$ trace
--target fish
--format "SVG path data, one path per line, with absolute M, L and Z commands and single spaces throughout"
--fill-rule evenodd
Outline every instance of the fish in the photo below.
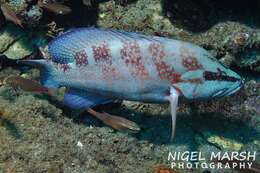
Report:
M 66 15 L 70 13 L 72 12 L 70 11 L 72 11 L 70 7 L 67 6 L 60 3 L 43 3 L 43 1 L 42 0 L 38 0 L 38 3 L 37 3 L 40 8 L 43 8 L 49 11 L 59 15 Z
M 23 27 L 22 22 L 17 16 L 15 12 L 6 4 L 2 4 L 1 6 L 1 10 L 2 10 L 4 17 L 5 15 L 6 20 L 10 21 L 17 25 L 19 25 L 22 29 Z
M 20 76 L 7 76 L 9 77 L 4 77 L 0 78 L 0 86 L 7 85 L 11 87 L 15 90 L 18 90 L 16 89 L 21 88 L 23 90 L 31 92 L 44 93 L 50 95 L 56 95 L 53 93 L 56 93 L 56 89 L 46 88 L 48 87 L 43 86 L 39 83 L 36 81 L 31 79 L 27 79 Z
M 41 72 L 42 84 L 47 87 L 51 87 L 55 88 L 63 86 L 69 89 L 65 94 L 63 103 L 73 109 L 92 108 L 96 105 L 112 102 L 116 100 L 125 100 L 152 103 L 169 103 L 171 110 L 171 122 L 172 126 L 171 135 L 171 140 L 175 137 L 176 115 L 178 102 L 183 101 L 195 102 L 199 100 L 208 100 L 231 95 L 237 92 L 243 86 L 243 80 L 238 74 L 217 61 L 207 50 L 194 44 L 178 40 L 163 37 L 143 35 L 139 33 L 90 27 L 73 29 L 66 32 L 52 40 L 48 45 L 48 49 L 51 59 L 27 60 L 20 61 L 21 63 L 34 66 L 40 69 Z

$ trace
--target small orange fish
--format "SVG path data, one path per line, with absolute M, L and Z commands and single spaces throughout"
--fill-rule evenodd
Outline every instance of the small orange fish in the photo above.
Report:
M 60 3 L 46 3 L 46 4 L 41 1 L 43 0 L 38 0 L 38 6 L 47 10 L 56 14 L 63 15 L 65 15 L 71 13 L 71 11 L 72 11 L 70 7 L 67 6 Z
M 4 126 L 4 123 L 7 119 L 8 121 L 8 115 L 9 117 L 10 113 L 4 110 L 0 110 L 0 127 L 3 126 Z
M 16 24 L 17 25 L 18 25 L 23 28 L 22 22 L 17 16 L 15 12 L 6 4 L 2 4 L 1 6 L 1 10 L 2 10 L 4 17 L 5 15 L 6 20 L 8 20 Z
M 28 79 L 18 76 L 10 76 L 5 78 L 1 80 L 0 79 L 0 84 L 4 85 L 8 85 L 15 89 L 19 88 L 25 91 L 41 93 L 44 93 L 50 95 L 54 95 L 54 94 L 56 91 L 56 89 L 52 89 L 42 86 L 41 84 L 34 80 Z
M 169 167 L 164 165 L 160 165 L 156 167 L 155 168 L 155 172 L 153 173 L 178 173 Z

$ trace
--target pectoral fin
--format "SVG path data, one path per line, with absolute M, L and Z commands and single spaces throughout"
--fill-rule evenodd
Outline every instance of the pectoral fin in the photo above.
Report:
M 171 95 L 167 96 L 168 101 L 169 99 L 171 111 L 172 123 L 171 139 L 172 141 L 175 135 L 176 121 L 176 115 L 178 103 L 179 92 L 174 88 L 172 86 L 170 90 L 170 94 Z
M 113 100 L 106 98 L 102 97 L 102 96 L 90 93 L 83 91 L 72 89 L 67 89 L 67 90 L 64 97 L 63 103 L 73 109 L 83 109 L 96 106 L 96 105 L 103 104 L 111 102 L 113 102 Z
M 90 107 L 97 105 L 112 102 L 114 101 L 107 98 L 102 97 L 102 96 L 76 90 L 69 89 L 68 91 L 67 89 L 63 102 L 64 104 L 74 109 L 87 109 L 88 112 L 100 120 L 105 124 L 117 130 L 130 132 L 132 133 L 136 133 L 140 131 L 140 129 L 138 125 L 137 124 L 122 117 L 117 116 L 108 114 L 109 113 L 103 113 L 97 112 Z

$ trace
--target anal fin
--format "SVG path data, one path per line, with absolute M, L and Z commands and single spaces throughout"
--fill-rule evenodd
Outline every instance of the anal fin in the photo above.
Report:
M 105 124 L 117 130 L 123 131 L 127 131 L 132 133 L 136 133 L 140 131 L 140 130 L 139 126 L 135 123 L 122 117 L 117 116 L 106 113 L 100 113 L 90 108 L 96 105 L 101 104 L 112 102 L 113 100 L 97 95 L 90 93 L 82 92 L 84 91 L 73 90 L 69 89 L 71 90 L 66 91 L 64 98 L 63 103 L 73 109 L 85 109 L 92 115 L 100 120 Z

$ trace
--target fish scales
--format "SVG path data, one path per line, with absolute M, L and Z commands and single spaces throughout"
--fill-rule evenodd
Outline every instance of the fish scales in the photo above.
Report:
M 73 56 L 73 60 L 70 62 L 70 66 L 73 67 L 67 75 L 71 77 L 78 76 L 78 71 L 86 76 L 93 76 L 93 72 L 95 77 L 94 79 L 88 79 L 87 83 L 95 81 L 93 83 L 106 85 L 100 88 L 111 90 L 134 92 L 140 89 L 144 90 L 145 87 L 155 79 L 157 80 L 157 76 L 153 69 L 154 69 L 152 61 L 145 56 L 148 52 L 148 47 L 151 40 L 144 37 L 143 39 L 137 39 L 135 35 L 131 36 L 126 36 L 121 33 L 107 32 L 94 30 L 89 32 L 79 30 L 74 32 L 74 36 L 70 31 L 59 39 L 53 41 L 50 45 L 50 52 L 53 57 L 54 61 L 67 58 Z M 64 56 L 63 46 L 60 46 L 61 42 L 64 45 L 71 45 L 67 50 L 70 56 Z M 148 77 L 149 73 L 150 81 L 145 83 L 142 79 Z M 132 83 L 132 85 L 124 88 L 125 82 Z M 75 40 L 80 43 L 75 50 Z M 110 86 L 106 84 L 113 82 L 114 83 Z M 89 40 L 88 42 L 80 40 Z M 82 59 L 86 62 L 85 63 L 81 61 Z M 64 63 L 63 59 L 60 63 Z M 76 73 L 72 71 L 76 69 Z M 139 80 L 139 83 L 135 82 Z
M 189 75 L 185 75 L 192 71 L 195 73 L 201 74 L 205 66 L 210 69 L 215 67 L 211 65 L 213 61 L 207 51 L 189 43 L 153 36 L 147 36 L 135 33 L 131 33 L 122 31 L 118 31 L 89 28 L 87 29 L 78 29 L 70 31 L 53 40 L 49 46 L 49 51 L 52 56 L 54 62 L 68 65 L 67 69 L 65 69 L 66 77 L 62 82 L 63 83 L 70 81 L 71 87 L 84 88 L 87 90 L 99 90 L 104 94 L 113 95 L 130 98 L 134 100 L 143 100 L 146 94 L 147 101 L 154 100 L 161 101 L 166 100 L 162 97 L 158 97 L 172 85 L 177 84 L 182 82 L 185 89 L 185 83 L 201 83 L 203 79 L 189 80 Z M 153 91 L 152 95 L 147 94 Z

